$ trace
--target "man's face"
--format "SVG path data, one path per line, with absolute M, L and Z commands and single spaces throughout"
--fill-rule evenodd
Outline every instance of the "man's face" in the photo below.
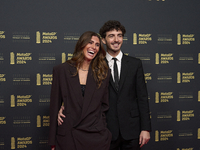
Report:
M 108 53 L 113 53 L 117 54 L 119 53 L 123 42 L 123 38 L 122 31 L 120 30 L 117 31 L 115 28 L 114 30 L 106 32 L 106 37 L 102 39 L 102 42 L 106 45 Z

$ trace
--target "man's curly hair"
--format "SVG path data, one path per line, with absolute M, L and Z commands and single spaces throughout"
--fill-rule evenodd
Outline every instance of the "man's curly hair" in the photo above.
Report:
M 126 32 L 126 31 L 125 27 L 118 21 L 114 20 L 110 20 L 108 21 L 100 28 L 99 33 L 103 39 L 104 38 L 106 37 L 106 32 L 114 30 L 114 29 L 118 31 L 119 30 L 123 31 L 122 32 L 123 37 Z

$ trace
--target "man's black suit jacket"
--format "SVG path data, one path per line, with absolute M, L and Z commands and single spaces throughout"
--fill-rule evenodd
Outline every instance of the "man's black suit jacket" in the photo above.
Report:
M 127 56 L 123 54 L 122 60 L 120 77 L 119 86 L 119 90 L 117 91 L 114 84 L 112 77 L 110 77 L 109 90 L 109 104 L 110 108 L 106 114 L 108 127 L 112 134 L 112 141 L 116 140 L 120 132 L 123 138 L 127 140 L 138 138 L 141 130 L 146 130 L 151 131 L 151 124 L 149 111 L 148 96 L 146 85 L 145 83 L 143 69 L 141 60 L 133 57 Z

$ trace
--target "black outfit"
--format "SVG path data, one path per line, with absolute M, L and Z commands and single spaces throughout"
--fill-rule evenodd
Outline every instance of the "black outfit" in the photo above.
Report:
M 139 144 L 138 139 L 141 131 L 146 130 L 151 131 L 151 124 L 149 111 L 148 96 L 146 85 L 145 83 L 143 69 L 141 60 L 129 56 L 123 55 L 121 65 L 121 70 L 118 91 L 116 88 L 112 76 L 110 77 L 109 90 L 109 109 L 106 116 L 108 127 L 112 134 L 112 138 L 111 147 L 112 149 L 112 144 L 118 142 L 116 141 L 120 139 L 124 141 L 131 141 L 135 139 L 137 140 L 137 148 Z
M 56 150 L 109 150 L 111 139 L 111 133 L 107 128 L 106 123 L 105 112 L 109 109 L 108 94 L 108 89 L 110 72 L 108 72 L 108 76 L 103 82 L 99 89 L 93 76 L 91 67 L 89 68 L 85 90 L 83 98 L 78 75 L 74 76 L 74 73 L 77 71 L 75 67 L 67 62 L 54 67 L 53 72 L 53 78 L 51 91 L 50 108 L 50 124 L 49 141 L 49 145 L 55 145 Z M 64 104 L 64 109 L 63 114 L 67 117 L 63 118 L 64 123 L 60 126 L 57 125 L 57 118 L 58 112 L 63 102 Z

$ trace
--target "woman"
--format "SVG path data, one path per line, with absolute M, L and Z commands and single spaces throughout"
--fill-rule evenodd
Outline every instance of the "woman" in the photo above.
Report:
M 88 31 L 81 35 L 76 45 L 74 53 L 72 59 L 53 68 L 53 79 L 51 92 L 50 111 L 50 125 L 49 144 L 55 146 L 52 146 L 52 150 L 98 150 L 108 150 L 110 145 L 111 138 L 111 134 L 106 125 L 105 111 L 109 110 L 108 109 L 108 87 L 110 72 L 106 63 L 104 59 L 106 54 L 100 39 L 99 35 L 92 31 Z M 62 103 L 64 103 L 64 107 L 65 109 L 63 113 L 66 117 L 65 117 L 61 126 L 57 126 L 57 115 Z

